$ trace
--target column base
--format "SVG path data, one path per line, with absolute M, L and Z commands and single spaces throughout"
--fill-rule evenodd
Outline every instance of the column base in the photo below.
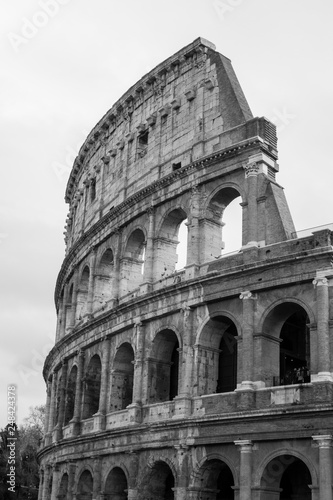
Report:
M 137 403 L 133 403 L 127 406 L 127 407 L 129 418 L 129 422 L 132 424 L 140 424 L 142 421 L 142 408 L 141 404 Z
M 175 419 L 180 418 L 185 418 L 191 415 L 192 411 L 192 399 L 188 396 L 177 396 L 174 398 L 175 408 L 175 412 L 173 417 L 171 418 Z
M 256 383 L 255 383 L 251 381 L 242 381 L 241 384 L 237 384 L 237 388 L 234 390 L 238 392 L 241 391 L 255 391 L 256 389 Z
M 74 437 L 79 436 L 81 432 L 81 422 L 77 420 L 72 420 L 69 422 L 71 433 L 71 435 Z
M 102 413 L 99 412 L 93 415 L 94 420 L 93 429 L 94 427 L 94 432 L 105 430 L 106 426 L 106 415 Z
M 311 383 L 314 382 L 333 382 L 333 374 L 329 372 L 319 372 L 319 373 L 311 375 Z

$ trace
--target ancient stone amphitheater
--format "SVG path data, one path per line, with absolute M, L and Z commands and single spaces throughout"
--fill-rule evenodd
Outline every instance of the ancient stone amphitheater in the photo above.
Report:
M 66 201 L 70 206 L 66 227 L 66 255 L 57 280 L 55 297 L 58 319 L 55 345 L 45 361 L 44 375 L 47 386 L 46 433 L 39 455 L 42 476 L 38 499 L 115 500 L 214 500 L 305 499 L 332 500 L 333 367 L 332 234 L 329 226 L 296 234 L 282 187 L 278 183 L 276 127 L 265 118 L 254 118 L 228 58 L 216 52 L 214 45 L 200 37 L 149 72 L 117 101 L 89 134 L 74 163 L 66 190 Z M 228 207 L 236 200 L 242 222 L 239 251 L 225 254 L 223 241 Z M 185 243 L 179 244 L 180 229 Z

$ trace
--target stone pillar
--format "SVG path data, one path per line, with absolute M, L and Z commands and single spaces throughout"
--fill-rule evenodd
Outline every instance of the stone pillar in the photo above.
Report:
M 193 351 L 191 333 L 192 333 L 193 311 L 184 303 L 180 313 L 182 316 L 182 323 L 181 327 L 183 331 L 183 347 L 180 352 L 179 367 L 179 389 L 178 396 L 174 397 L 175 405 L 175 417 L 182 418 L 190 415 L 191 411 L 193 367 L 194 356 Z
M 317 308 L 317 324 L 318 346 L 318 374 L 312 377 L 312 381 L 333 381 L 332 375 L 330 372 L 330 353 L 329 330 L 329 304 L 328 281 L 326 277 L 322 276 L 320 272 L 318 272 L 316 277 L 313 281 L 314 287 L 316 288 Z
M 39 473 L 39 482 L 38 495 L 38 499 L 36 500 L 43 500 L 43 495 L 44 477 L 44 469 L 41 467 L 40 466 Z
M 46 385 L 46 391 L 47 395 L 46 400 L 45 414 L 44 425 L 44 445 L 46 445 L 46 436 L 48 432 L 49 424 L 50 407 L 51 403 L 51 399 L 52 383 L 49 379 Z
M 77 302 L 78 284 L 78 280 L 79 276 L 78 269 L 75 269 L 74 273 L 73 284 L 73 289 L 71 306 L 71 310 L 68 327 L 71 331 L 73 329 L 75 325 L 76 311 Z
M 258 246 L 258 221 L 257 198 L 257 192 L 258 176 L 260 168 L 260 164 L 251 157 L 248 160 L 248 164 L 244 166 L 245 172 L 245 176 L 247 183 L 247 236 L 245 244 L 248 246 Z
M 191 190 L 191 199 L 190 212 L 188 226 L 187 256 L 187 261 L 186 265 L 188 266 L 192 265 L 196 266 L 200 265 L 200 226 L 199 222 L 200 214 L 200 188 L 197 186 L 193 186 Z M 192 276 L 196 275 L 192 272 Z
M 78 351 L 78 367 L 76 383 L 75 400 L 74 409 L 74 413 L 72 421 L 73 425 L 73 434 L 78 435 L 80 431 L 81 410 L 82 402 L 83 383 L 84 363 L 84 358 L 85 354 L 83 350 Z
M 249 291 L 245 291 L 241 293 L 240 298 L 243 302 L 242 338 L 242 381 L 239 390 L 254 390 L 253 375 L 253 364 L 254 360 L 253 345 L 254 323 L 254 307 L 256 296 Z
M 94 459 L 93 466 L 93 500 L 98 500 L 100 499 L 101 489 L 101 479 L 102 465 L 102 461 L 101 457 L 99 457 Z
M 49 485 L 52 469 L 50 465 L 46 465 L 46 466 L 44 469 L 44 477 L 42 493 L 42 500 L 50 500 L 49 492 L 48 487 L 49 489 Z
M 240 479 L 239 500 L 251 500 L 252 496 L 252 449 L 253 445 L 252 441 L 248 440 L 238 440 L 234 442 L 236 446 L 239 446 L 240 450 Z
M 110 356 L 110 340 L 107 338 L 105 338 L 103 345 L 102 372 L 101 370 L 101 386 L 99 404 L 99 409 L 97 414 L 94 418 L 94 429 L 96 431 L 105 429 L 105 418 L 107 411 L 107 405 L 108 387 L 110 368 L 109 370 Z
M 57 375 L 55 371 L 53 371 L 52 376 L 52 387 L 51 392 L 50 407 L 48 423 L 48 433 L 52 435 L 52 430 L 53 432 L 55 413 L 56 405 Z
M 332 500 L 333 498 L 332 490 L 333 474 L 332 446 L 333 435 L 315 435 L 311 438 L 318 444 L 319 452 L 319 500 Z
M 134 327 L 136 342 L 136 351 L 134 365 L 133 395 L 132 400 L 132 404 L 128 406 L 130 414 L 130 421 L 139 423 L 142 419 L 142 403 L 144 398 L 143 389 L 144 367 L 145 363 L 144 354 L 145 338 L 144 331 L 144 327 L 139 317 L 138 319 L 137 317 Z
M 148 229 L 146 249 L 145 258 L 144 271 L 144 275 L 143 280 L 145 284 L 154 282 L 154 247 L 155 225 L 155 210 L 152 204 L 147 211 L 149 221 L 148 225 Z
M 62 363 L 61 381 L 60 392 L 60 399 L 58 419 L 57 425 L 56 440 L 57 441 L 61 440 L 63 436 L 62 429 L 63 429 L 65 413 L 66 390 L 67 378 L 67 370 L 68 364 L 66 359 Z
M 104 155 L 101 159 L 103 163 L 102 167 L 101 168 L 101 178 L 100 176 L 101 182 L 100 194 L 99 199 L 100 197 L 99 204 L 99 213 L 101 218 L 103 214 L 104 198 L 104 188 L 105 176 L 105 172 L 109 167 L 111 157 L 108 155 L 106 153 L 107 140 L 104 137 L 103 141 L 104 151 Z
M 88 286 L 87 307 L 87 313 L 89 316 L 92 315 L 93 310 L 94 294 L 94 286 L 95 270 L 96 254 L 96 250 L 94 249 L 91 255 L 90 260 L 90 265 L 89 282 Z
M 116 227 L 115 234 L 117 240 L 115 244 L 116 251 L 114 255 L 114 292 L 113 297 L 117 303 L 120 295 L 120 278 L 121 280 L 120 272 L 122 248 L 122 234 L 120 229 Z
M 53 477 L 52 480 L 52 485 L 51 500 L 57 500 L 57 498 L 59 486 L 60 468 L 58 464 L 54 464 L 52 470 Z
M 74 494 L 75 481 L 75 477 L 76 467 L 77 467 L 75 463 L 69 463 L 68 466 L 68 484 L 67 497 L 68 499 L 72 499 Z
M 188 458 L 189 446 L 184 444 L 174 445 L 177 452 L 177 460 L 179 473 L 178 476 L 178 481 L 177 485 L 173 490 L 175 494 L 175 500 L 186 500 L 187 496 L 187 484 L 189 475 L 188 472 L 189 467 L 188 466 Z
M 56 343 L 61 337 L 61 333 L 63 328 L 64 314 L 64 310 L 63 312 L 64 306 L 64 297 L 60 298 L 59 297 L 58 312 L 57 319 L 56 338 Z

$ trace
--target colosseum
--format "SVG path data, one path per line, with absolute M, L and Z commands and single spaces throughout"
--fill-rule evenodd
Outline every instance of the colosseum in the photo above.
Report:
M 254 118 L 228 58 L 217 52 L 213 44 L 200 37 L 146 74 L 116 102 L 90 133 L 79 152 L 69 177 L 65 198 L 70 207 L 65 230 L 66 254 L 56 283 L 55 298 L 58 319 L 55 343 L 45 362 L 43 374 L 47 385 L 46 430 L 39 456 L 41 472 L 39 500 L 232 500 L 332 500 L 333 368 L 333 268 L 332 227 L 325 226 L 297 234 L 278 176 L 276 127 L 266 117 Z M 234 199 L 241 215 L 240 246 L 236 252 L 225 253 L 225 213 Z

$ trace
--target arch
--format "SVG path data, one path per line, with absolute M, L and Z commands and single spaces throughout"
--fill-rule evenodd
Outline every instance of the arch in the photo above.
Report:
M 177 263 L 179 260 L 179 252 L 185 253 L 186 255 L 182 255 L 182 260 L 186 266 L 187 254 L 187 225 L 185 228 L 184 235 L 180 233 L 180 227 L 186 223 L 187 215 L 184 209 L 180 207 L 169 210 L 164 216 L 157 233 L 156 242 L 156 254 L 155 258 L 156 266 L 156 278 L 159 279 L 174 273 L 177 267 Z M 182 236 L 182 241 L 179 240 L 179 236 Z
M 204 251 L 203 260 L 208 261 L 220 257 L 223 252 L 224 244 L 222 236 L 223 234 L 223 227 L 225 224 L 225 211 L 228 206 L 241 195 L 238 186 L 231 184 L 219 187 L 214 190 L 208 200 L 204 212 L 204 219 L 202 222 L 203 231 Z M 238 228 L 240 235 L 240 247 L 243 242 L 241 237 L 242 233 L 242 229 Z M 239 218 L 242 219 L 242 210 L 239 206 Z M 230 251 L 227 246 L 226 252 Z
M 150 470 L 143 478 L 138 489 L 138 500 L 147 500 L 148 498 L 154 500 L 174 500 L 175 475 L 174 472 L 170 466 L 166 461 L 158 460 L 152 465 Z
M 81 474 L 78 483 L 77 488 L 76 499 L 79 500 L 92 500 L 93 496 L 93 477 L 91 473 L 88 469 L 85 469 Z
M 122 468 L 118 467 L 114 467 L 109 473 L 106 480 L 104 490 L 104 500 L 128 500 L 128 484 L 126 475 Z
M 57 499 L 62 500 L 70 500 L 68 494 L 69 496 L 68 485 L 68 474 L 66 473 L 64 473 L 61 478 Z
M 104 249 L 104 251 L 100 259 L 96 268 L 94 290 L 94 296 L 96 303 L 102 305 L 106 302 L 113 298 L 114 276 L 114 254 L 111 248 Z
M 237 340 L 238 332 L 235 324 L 230 317 L 223 314 L 215 313 L 202 326 L 198 340 L 197 349 L 197 367 L 198 395 L 229 392 L 235 390 L 237 386 Z
M 278 301 L 280 302 L 270 309 L 263 322 L 262 330 L 265 335 L 262 340 L 264 351 L 269 355 L 263 356 L 262 363 L 262 368 L 265 379 L 269 381 L 271 385 L 283 385 L 296 384 L 310 381 L 310 347 L 309 318 L 307 312 L 298 300 Z
M 64 425 L 68 425 L 68 424 L 74 415 L 75 399 L 76 390 L 77 376 L 77 366 L 73 365 L 70 372 L 67 382 L 66 393 L 65 406 L 65 410 Z
M 165 328 L 158 332 L 155 337 L 153 343 L 149 363 L 148 376 L 150 392 L 149 393 L 149 402 L 153 403 L 171 400 L 178 395 L 179 375 L 179 343 L 178 338 L 175 332 L 169 328 Z
M 203 460 L 198 469 L 193 475 L 190 488 L 201 493 L 206 493 L 208 498 L 211 500 L 234 500 L 235 473 L 228 461 L 223 459 L 219 455 L 210 455 Z
M 79 282 L 78 287 L 77 296 L 76 319 L 80 320 L 84 317 L 87 312 L 88 290 L 89 287 L 90 269 L 86 264 L 82 271 Z
M 99 403 L 101 383 L 101 363 L 100 356 L 96 354 L 92 356 L 92 357 L 86 370 L 84 380 L 84 388 L 83 411 L 82 418 L 84 419 L 91 418 L 94 414 L 98 412 L 99 407 Z
M 312 476 L 310 470 L 305 461 L 294 454 L 288 452 L 281 454 L 277 454 L 267 462 L 260 479 L 260 489 L 261 495 L 265 495 L 268 490 L 273 498 L 284 500 L 292 500 L 296 499 L 305 500 L 311 500 L 312 496 L 310 486 L 312 486 Z
M 112 377 L 111 396 L 110 411 L 116 411 L 124 409 L 130 404 L 132 403 L 133 393 L 134 369 L 134 352 L 132 347 L 127 341 L 118 347 L 112 366 Z
M 136 289 L 143 282 L 143 278 L 145 254 L 146 239 L 144 231 L 140 228 L 135 228 L 130 234 L 126 243 L 121 266 L 121 293 L 124 294 L 128 293 Z

